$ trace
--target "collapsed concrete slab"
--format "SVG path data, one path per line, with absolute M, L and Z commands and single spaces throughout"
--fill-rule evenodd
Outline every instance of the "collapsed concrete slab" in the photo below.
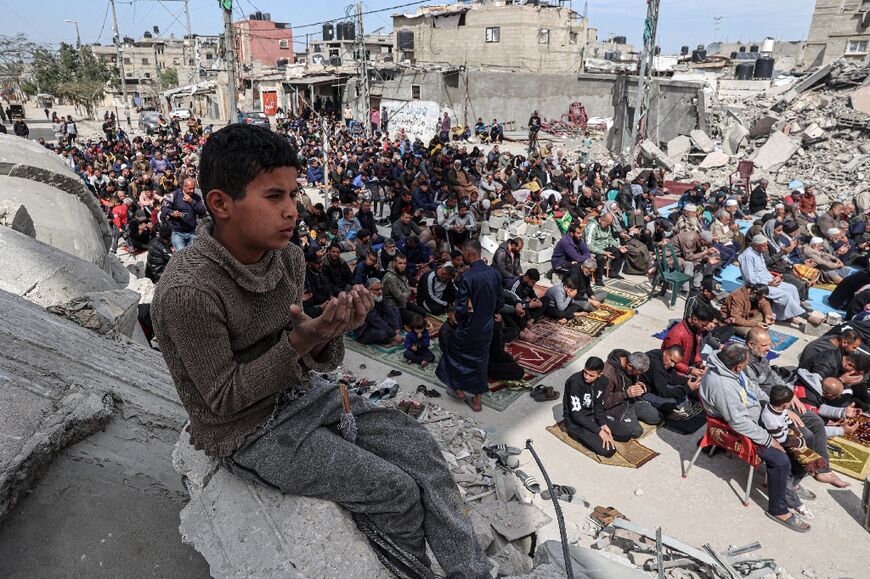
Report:
M 710 153 L 714 151 L 715 145 L 708 135 L 704 131 L 696 129 L 691 131 L 689 136 L 693 144 L 701 151 L 705 153 Z
M 211 575 L 216 578 L 234 578 L 249 577 L 272 578 L 344 577 L 389 578 L 393 576 L 381 564 L 364 534 L 357 529 L 349 513 L 333 502 L 283 494 L 276 490 L 244 480 L 219 467 L 218 463 L 190 447 L 188 434 L 184 431 L 173 454 L 174 465 L 187 480 L 192 501 L 182 510 L 180 529 L 183 541 L 195 547 L 209 563 Z
M 718 151 L 713 151 L 707 155 L 703 161 L 699 164 L 699 168 L 704 169 L 711 169 L 726 166 L 730 161 L 730 156 L 724 152 Z
M 125 419 L 136 417 L 142 423 L 179 430 L 187 416 L 177 396 L 174 385 L 159 352 L 143 348 L 126 339 L 108 339 L 8 292 L 0 290 L 0 353 L 0 376 L 14 376 L 20 383 L 42 391 L 64 392 L 72 384 L 80 385 L 89 392 L 109 392 Z
M 118 289 L 109 291 L 88 293 L 67 303 L 49 306 L 48 311 L 66 318 L 82 326 L 99 334 L 112 336 L 121 335 L 132 337 L 137 318 L 140 295 L 136 291 L 129 289 Z
M 743 125 L 738 123 L 729 129 L 723 142 L 723 151 L 727 154 L 732 155 L 737 155 L 741 146 L 749 134 L 749 129 Z
M 104 391 L 70 383 L 56 382 L 48 386 L 42 381 L 35 383 L 7 373 L 8 379 L 0 380 L 0 399 L 4 400 L 0 408 L 0 520 L 4 517 L 43 474 L 57 453 L 67 446 L 84 438 L 105 426 L 114 411 L 111 395 Z
M 667 155 L 672 159 L 679 161 L 683 160 L 686 155 L 688 154 L 691 149 L 692 143 L 690 138 L 684 135 L 680 135 L 667 142 Z
M 749 129 L 749 133 L 748 137 L 751 139 L 755 139 L 769 134 L 773 131 L 773 127 L 780 119 L 779 115 L 767 114 L 759 118 Z
M 34 238 L 36 237 L 35 227 L 29 214 L 23 204 L 9 200 L 2 200 L 0 203 L 0 226 L 8 227 L 14 230 Z
M 0 289 L 15 294 L 44 307 L 66 303 L 91 292 L 97 292 L 118 289 L 118 283 L 95 264 L 88 262 L 6 227 L 0 227 Z
M 640 148 L 644 157 L 669 171 L 673 171 L 677 164 L 663 152 L 656 144 L 649 140 L 646 140 L 641 143 Z
M 12 135 L 0 134 L 0 176 L 12 177 L 44 185 L 38 194 L 48 202 L 40 203 L 41 197 L 35 199 L 30 196 L 28 187 L 16 193 L 25 197 L 16 199 L 26 206 L 39 231 L 44 226 L 51 226 L 53 220 L 67 220 L 67 215 L 54 211 L 55 205 L 76 215 L 77 221 L 59 242 L 70 244 L 80 237 L 78 249 L 70 252 L 101 267 L 111 242 L 111 234 L 104 213 L 95 197 L 84 185 L 78 175 L 55 154 L 36 143 Z M 3 179 L 4 185 L 0 189 L 0 198 L 12 198 L 11 193 L 3 189 L 15 182 Z M 64 201 L 60 195 L 64 195 L 68 198 Z
M 870 115 L 870 83 L 859 88 L 848 94 L 851 106 L 855 110 Z
M 774 132 L 770 136 L 765 144 L 758 151 L 754 159 L 755 166 L 765 171 L 774 172 L 784 165 L 797 151 L 801 147 L 798 142 L 781 132 Z

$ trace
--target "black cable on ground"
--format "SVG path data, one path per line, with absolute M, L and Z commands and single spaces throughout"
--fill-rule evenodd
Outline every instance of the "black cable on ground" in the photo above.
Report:
M 542 474 L 550 494 L 551 500 L 553 501 L 562 543 L 563 556 L 565 561 L 566 575 L 568 579 L 574 579 L 572 563 L 570 556 L 566 530 L 562 511 L 559 502 L 548 474 L 542 462 L 532 446 L 532 440 L 527 438 L 526 447 L 530 452 L 535 460 Z

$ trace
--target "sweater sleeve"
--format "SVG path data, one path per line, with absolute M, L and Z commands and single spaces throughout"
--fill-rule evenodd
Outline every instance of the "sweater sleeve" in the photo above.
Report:
M 341 359 L 344 346 L 333 341 L 326 347 L 317 362 L 307 354 L 302 361 L 287 339 L 288 333 L 284 330 L 275 345 L 258 358 L 246 363 L 234 361 L 225 314 L 212 297 L 203 292 L 188 288 L 173 288 L 162 297 L 161 308 L 170 315 L 162 316 L 163 332 L 159 332 L 159 340 L 171 345 L 182 362 L 185 372 L 210 409 L 217 415 L 230 415 L 242 411 L 257 402 L 286 388 L 288 384 L 301 382 L 307 373 L 303 365 L 306 361 L 312 364 L 312 368 L 322 372 L 326 367 L 334 368 L 332 361 Z

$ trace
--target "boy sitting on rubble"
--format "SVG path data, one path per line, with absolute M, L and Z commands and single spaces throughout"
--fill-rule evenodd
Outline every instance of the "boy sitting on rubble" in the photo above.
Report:
M 373 304 L 369 292 L 359 285 L 324 302 L 322 315 L 311 320 L 300 310 L 305 266 L 301 248 L 289 243 L 296 223 L 296 154 L 287 140 L 267 129 L 236 123 L 214 133 L 203 148 L 200 166 L 200 183 L 211 218 L 202 222 L 195 242 L 168 264 L 153 300 L 152 317 L 165 359 L 190 420 L 190 442 L 234 473 L 287 493 L 335 501 L 350 511 L 359 527 L 368 535 L 383 564 L 399 576 L 429 576 L 426 541 L 449 577 L 488 577 L 491 565 L 473 534 L 470 521 L 438 446 L 422 425 L 401 412 L 373 405 L 361 397 L 351 396 L 350 405 L 358 430 L 353 444 L 337 428 L 343 412 L 339 386 L 316 373 L 334 370 L 344 359 L 343 333 L 359 327 Z

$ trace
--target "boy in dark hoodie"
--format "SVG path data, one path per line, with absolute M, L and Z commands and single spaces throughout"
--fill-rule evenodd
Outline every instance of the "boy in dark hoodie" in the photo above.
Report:
M 563 400 L 563 414 L 565 428 L 569 435 L 594 453 L 606 457 L 611 457 L 615 452 L 614 438 L 608 425 L 608 419 L 603 404 L 604 393 L 608 380 L 603 374 L 605 366 L 601 359 L 593 356 L 587 359 L 582 372 L 575 373 L 566 382 Z
M 426 551 L 427 542 L 448 577 L 488 578 L 491 565 L 480 547 L 443 456 L 431 435 L 413 418 L 394 409 L 380 407 L 352 394 L 349 402 L 358 428 L 354 443 L 346 439 L 337 427 L 344 411 L 338 384 L 319 373 L 332 371 L 344 360 L 343 334 L 359 327 L 374 303 L 369 292 L 358 285 L 329 299 L 316 319 L 305 317 L 301 307 L 305 270 L 302 249 L 291 243 L 297 218 L 295 153 L 288 140 L 265 128 L 235 123 L 213 133 L 202 150 L 199 181 L 212 219 L 203 221 L 191 246 L 171 259 L 157 287 L 151 309 L 157 337 L 181 400 L 190 417 L 191 444 L 218 459 L 231 472 L 286 493 L 334 501 L 348 509 L 378 550 L 381 561 L 397 576 L 417 576 L 430 566 Z

